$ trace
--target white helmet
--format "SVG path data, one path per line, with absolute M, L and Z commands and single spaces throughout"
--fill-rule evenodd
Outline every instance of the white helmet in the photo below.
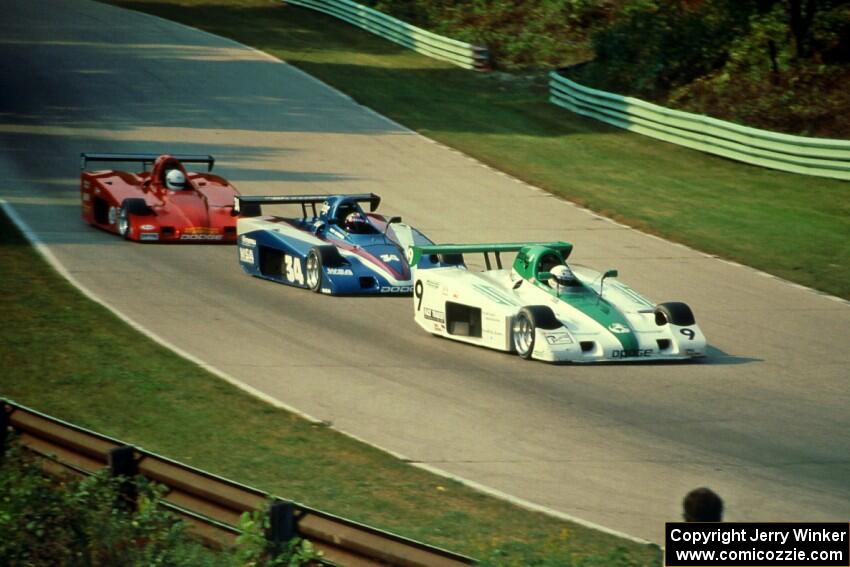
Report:
M 561 264 L 552 268 L 550 272 L 552 276 L 550 282 L 554 285 L 566 286 L 576 284 L 574 283 L 578 280 L 568 265 Z
M 178 169 L 170 169 L 166 174 L 165 179 L 167 188 L 173 190 L 183 190 L 186 186 L 186 178 L 183 172 Z

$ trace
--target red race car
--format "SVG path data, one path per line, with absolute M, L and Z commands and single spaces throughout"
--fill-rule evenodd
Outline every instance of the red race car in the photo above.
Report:
M 210 173 L 214 163 L 213 156 L 98 153 L 81 153 L 81 199 L 83 220 L 94 226 L 119 234 L 129 240 L 148 242 L 236 242 L 236 217 L 233 211 L 234 197 L 240 193 L 224 179 Z M 140 162 L 143 172 L 133 173 L 116 170 L 86 171 L 89 162 Z M 207 173 L 187 172 L 183 163 L 201 163 L 207 166 Z M 147 171 L 148 164 L 153 164 L 151 171 Z

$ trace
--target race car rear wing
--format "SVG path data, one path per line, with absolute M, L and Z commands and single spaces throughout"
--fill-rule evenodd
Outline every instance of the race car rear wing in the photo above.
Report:
M 336 195 L 323 194 L 319 195 L 295 195 L 273 196 L 250 196 L 240 195 L 235 197 L 234 203 L 233 214 L 245 217 L 261 216 L 261 205 L 266 204 L 280 205 L 285 204 L 301 204 L 303 218 L 307 218 L 307 205 L 311 206 L 313 217 L 318 217 L 316 206 L 333 197 L 341 196 L 359 203 L 369 202 L 371 213 L 377 209 L 381 201 L 381 197 L 372 193 L 366 194 Z
M 410 266 L 414 267 L 418 265 L 423 256 L 437 256 L 442 264 L 456 265 L 463 262 L 457 260 L 466 254 L 483 253 L 487 271 L 492 269 L 490 254 L 494 255 L 497 269 L 502 269 L 501 253 L 517 252 L 526 247 L 541 246 L 557 250 L 566 257 L 572 249 L 572 244 L 561 241 L 551 242 L 500 243 L 484 244 L 456 244 L 417 246 L 411 247 L 408 260 Z
M 162 154 L 134 153 L 87 153 L 85 152 L 81 154 L 81 170 L 85 171 L 89 162 L 123 162 L 142 163 L 143 169 L 146 169 L 149 164 L 153 164 Z M 173 157 L 183 163 L 203 163 L 207 165 L 207 172 L 212 171 L 215 161 L 214 157 L 210 155 L 178 154 L 169 154 Z

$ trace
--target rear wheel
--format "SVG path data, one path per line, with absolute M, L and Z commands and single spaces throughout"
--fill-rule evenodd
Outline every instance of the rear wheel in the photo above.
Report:
M 312 249 L 308 254 L 306 261 L 306 281 L 308 288 L 314 292 L 319 293 L 321 289 L 322 277 L 322 259 L 317 249 Z

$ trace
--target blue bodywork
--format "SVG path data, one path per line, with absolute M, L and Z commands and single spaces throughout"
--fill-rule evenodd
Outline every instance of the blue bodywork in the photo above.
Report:
M 406 258 L 407 247 L 432 244 L 421 232 L 401 223 L 399 218 L 390 219 L 363 210 L 360 203 L 369 202 L 373 212 L 381 200 L 375 195 L 316 195 L 273 197 L 240 197 L 243 216 L 238 222 L 238 259 L 247 274 L 294 286 L 313 289 L 322 293 L 338 295 L 385 294 L 411 293 L 412 277 Z M 259 204 L 300 204 L 303 213 L 300 218 L 259 216 Z M 363 233 L 348 232 L 343 221 L 352 211 L 364 215 L 368 222 Z M 321 258 L 321 284 L 313 287 L 308 274 L 308 260 L 311 253 Z

